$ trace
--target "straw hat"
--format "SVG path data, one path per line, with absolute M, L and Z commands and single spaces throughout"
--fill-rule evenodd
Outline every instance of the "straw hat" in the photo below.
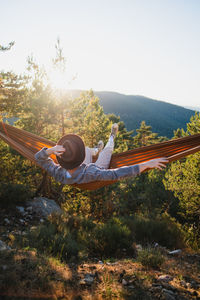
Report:
M 57 144 L 63 146 L 66 150 L 60 157 L 56 155 L 58 163 L 64 168 L 67 169 L 73 169 L 79 166 L 84 161 L 85 157 L 85 146 L 83 140 L 78 135 L 72 134 L 67 134 L 60 139 Z

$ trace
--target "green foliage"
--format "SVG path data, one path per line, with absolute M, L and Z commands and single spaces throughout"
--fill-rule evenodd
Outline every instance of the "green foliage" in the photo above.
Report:
M 27 93 L 25 98 L 21 102 L 21 109 L 18 115 L 19 119 L 16 125 L 28 131 L 35 133 L 35 134 L 49 138 L 51 137 L 50 131 L 55 131 L 58 135 L 58 125 L 56 129 L 54 123 L 57 121 L 59 125 L 59 122 L 57 118 L 58 109 L 51 89 L 45 81 L 47 75 L 45 70 L 38 65 L 34 60 L 33 57 L 28 57 L 28 64 L 27 68 L 29 77 L 29 80 L 27 84 Z M 55 137 L 55 133 L 51 136 Z
M 0 74 L 0 109 L 1 115 L 3 112 L 3 117 L 16 117 L 20 112 L 23 106 L 23 102 L 25 98 L 27 95 L 27 89 L 26 85 L 27 81 L 27 77 L 25 76 L 17 75 L 14 73 L 10 71 L 9 72 L 5 72 L 1 71 Z
M 163 214 L 161 218 L 152 219 L 148 218 L 145 218 L 141 216 L 134 216 L 127 218 L 123 218 L 124 222 L 131 231 L 136 241 L 141 244 L 146 245 L 154 243 L 158 243 L 159 245 L 164 246 L 170 249 L 175 248 L 179 248 L 184 247 L 185 243 L 184 237 L 184 233 L 179 224 L 167 214 Z
M 119 182 L 114 186 L 107 187 L 106 193 L 103 195 L 103 199 L 107 199 L 107 202 L 110 203 L 110 209 L 112 214 L 124 216 L 130 216 L 134 214 L 140 214 L 153 217 L 153 218 L 162 213 L 171 209 L 171 207 L 175 198 L 172 192 L 166 191 L 162 181 L 165 175 L 165 171 L 152 170 L 147 173 L 144 173 L 134 178 L 130 178 Z
M 162 220 L 153 220 L 136 217 L 128 218 L 112 218 L 103 223 L 98 223 L 91 219 L 80 216 L 75 216 L 67 214 L 52 215 L 47 221 L 36 229 L 29 231 L 27 235 L 21 237 L 21 241 L 17 240 L 12 242 L 27 248 L 34 248 L 39 252 L 54 256 L 62 261 L 66 261 L 91 257 L 98 257 L 102 259 L 107 258 L 122 257 L 125 249 L 126 249 L 126 254 L 133 255 L 135 252 L 134 243 L 141 243 L 144 245 L 148 245 L 157 242 L 161 245 L 171 248 L 181 247 L 184 245 L 182 231 L 176 222 L 165 216 Z
M 84 140 L 85 144 L 90 147 L 94 147 L 98 142 L 98 141 L 103 139 L 104 143 L 109 135 L 111 125 L 108 117 L 104 114 L 103 109 L 99 104 L 99 100 L 92 91 L 88 91 L 90 92 L 82 93 L 80 97 L 71 101 L 69 107 L 68 112 L 68 116 L 71 122 L 67 128 L 69 132 L 75 132 L 81 136 Z
M 105 223 L 96 223 L 90 219 L 62 214 L 64 215 L 54 215 L 44 224 L 40 225 L 37 229 L 31 231 L 20 241 L 20 245 L 24 247 L 34 248 L 43 253 L 50 254 L 64 261 L 82 257 L 84 256 L 113 257 L 121 255 L 123 248 L 127 249 L 130 253 L 134 251 L 131 247 L 133 241 L 130 230 L 117 218 L 112 219 Z M 19 240 L 15 242 L 19 244 Z
M 41 171 L 32 163 L 20 155 L 6 144 L 2 141 L 0 139 L 0 162 L 1 160 L 0 169 L 0 181 L 1 183 L 18 185 L 16 184 L 27 186 L 27 190 L 32 190 L 33 192 L 36 188 L 36 185 L 40 183 L 41 177 Z
M 157 139 L 158 134 L 152 132 L 152 127 L 146 125 L 145 121 L 142 121 L 139 129 L 136 129 L 137 134 L 138 135 L 134 136 L 134 143 L 135 147 L 139 147 L 146 146 L 152 144 L 156 144 L 154 143 L 158 142 L 158 137 Z
M 50 254 L 54 256 L 62 261 L 70 260 L 77 256 L 80 249 L 78 244 L 71 233 L 68 230 L 67 226 L 65 226 L 65 231 L 61 232 L 59 227 L 55 224 L 47 222 L 49 223 L 41 225 L 36 229 L 38 230 L 33 230 L 29 232 L 27 236 L 20 242 L 23 247 L 28 247 L 37 249 L 37 251 L 43 253 Z
M 153 268 L 157 269 L 163 264 L 165 260 L 163 256 L 159 250 L 154 248 L 148 247 L 147 248 L 140 250 L 138 256 L 138 261 L 142 263 L 145 267 L 149 268 Z
M 120 253 L 124 248 L 126 249 L 130 249 L 131 245 L 132 245 L 133 241 L 130 230 L 129 230 L 127 226 L 122 223 L 119 219 L 115 218 L 114 218 L 103 224 L 98 224 L 91 233 L 90 236 L 90 241 L 88 245 L 89 246 L 88 250 L 89 250 L 91 254 L 98 255 L 102 257 L 111 257 L 116 255 Z
M 181 138 L 182 137 L 187 136 L 187 134 L 184 130 L 184 129 L 177 128 L 179 129 L 175 130 L 174 131 L 174 135 L 173 139 Z
M 3 207 L 8 207 L 8 206 L 24 204 L 25 201 L 31 198 L 32 194 L 28 186 L 25 186 L 21 184 L 7 183 L 0 183 L 0 206 Z
M 187 125 L 187 133 L 190 134 L 195 134 L 200 133 L 200 113 L 196 112 L 195 113 L 191 118 L 190 121 Z
M 181 221 L 186 224 L 188 228 L 194 228 L 199 234 L 200 232 L 199 220 L 200 216 L 199 206 L 200 192 L 200 155 L 198 152 L 185 158 L 180 161 L 175 162 L 171 165 L 166 174 L 164 182 L 166 188 L 174 193 L 175 197 L 179 200 L 179 205 L 177 213 Z M 187 125 L 187 135 L 191 134 L 195 134 L 200 132 L 200 114 L 196 113 L 195 114 Z
M 56 53 L 56 57 L 52 60 L 53 62 L 54 67 L 60 70 L 61 73 L 64 73 L 66 69 L 66 59 L 63 54 L 63 49 L 62 49 L 60 44 L 60 40 L 58 37 L 55 45 Z

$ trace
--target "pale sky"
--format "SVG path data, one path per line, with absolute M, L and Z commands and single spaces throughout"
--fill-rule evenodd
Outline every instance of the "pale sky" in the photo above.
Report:
M 134 95 L 140 95 L 184 106 L 200 106 L 200 0 L 5 0 L 0 0 L 0 44 L 5 46 L 11 41 L 15 41 L 15 45 L 10 52 L 0 52 L 0 69 L 5 71 L 12 70 L 17 73 L 21 73 L 25 71 L 27 57 L 32 54 L 38 63 L 45 66 L 50 73 L 51 59 L 55 56 L 55 44 L 58 36 L 60 39 L 64 54 L 67 59 L 67 73 L 63 79 L 53 78 L 57 85 L 63 87 L 63 82 L 68 89 L 92 89 L 98 91 L 112 91 Z M 69 84 L 67 82 L 77 73 L 77 78 Z

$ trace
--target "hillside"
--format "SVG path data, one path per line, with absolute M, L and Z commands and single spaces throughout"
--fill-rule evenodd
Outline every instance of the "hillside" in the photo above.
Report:
M 191 117 L 195 113 L 193 110 L 187 109 L 183 107 L 165 102 L 156 100 L 149 98 L 143 96 L 127 95 L 111 92 L 95 91 L 94 93 L 99 97 L 100 103 L 103 107 L 105 113 L 113 113 L 120 116 L 121 120 L 125 123 L 127 130 L 134 130 L 140 127 L 141 120 L 145 120 L 147 124 L 152 126 L 152 131 L 157 133 L 162 136 L 166 136 L 170 139 L 173 135 L 173 130 L 176 130 L 178 128 L 186 128 L 186 123 L 188 123 Z M 71 91 L 72 95 L 75 97 L 79 96 L 81 91 L 75 90 L 77 91 Z
M 49 231 L 50 225 L 47 220 L 41 219 L 40 213 L 33 210 L 32 206 L 9 207 L 0 210 L 0 295 L 0 299 L 5 300 L 46 300 L 51 300 L 55 299 L 60 300 L 92 300 L 113 299 L 154 300 L 158 299 L 173 300 L 180 299 L 184 300 L 200 299 L 199 254 L 195 252 L 189 252 L 180 250 L 171 252 L 166 248 L 159 245 L 155 246 L 162 260 L 157 267 L 142 263 L 139 258 L 145 249 L 139 244 L 132 247 L 136 247 L 136 251 L 134 255 L 128 255 L 127 250 L 123 248 L 123 254 L 122 258 L 105 257 L 101 261 L 101 257 L 94 257 L 62 261 L 57 257 L 47 254 L 41 253 L 38 249 L 27 247 L 22 247 L 15 241 L 27 240 L 32 232 L 40 230 L 41 226 L 47 226 L 45 232 L 45 248 L 48 245 L 47 238 Z

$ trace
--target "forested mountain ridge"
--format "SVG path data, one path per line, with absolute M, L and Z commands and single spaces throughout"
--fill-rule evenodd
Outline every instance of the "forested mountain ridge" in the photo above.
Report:
M 170 139 L 173 135 L 173 130 L 176 130 L 178 128 L 182 128 L 186 129 L 186 124 L 195 113 L 194 111 L 180 106 L 161 101 L 156 100 L 142 96 L 136 95 L 126 95 L 114 92 L 102 91 L 94 91 L 94 94 L 99 97 L 100 101 L 100 105 L 102 105 L 105 113 L 113 113 L 120 116 L 121 120 L 124 121 L 125 125 L 128 130 L 134 130 L 134 135 L 136 129 L 140 127 L 140 123 L 144 120 L 147 124 L 152 126 L 152 131 L 157 133 L 162 136 L 166 136 Z M 80 95 L 81 91 L 79 90 L 72 90 L 71 93 L 72 97 L 76 97 Z

